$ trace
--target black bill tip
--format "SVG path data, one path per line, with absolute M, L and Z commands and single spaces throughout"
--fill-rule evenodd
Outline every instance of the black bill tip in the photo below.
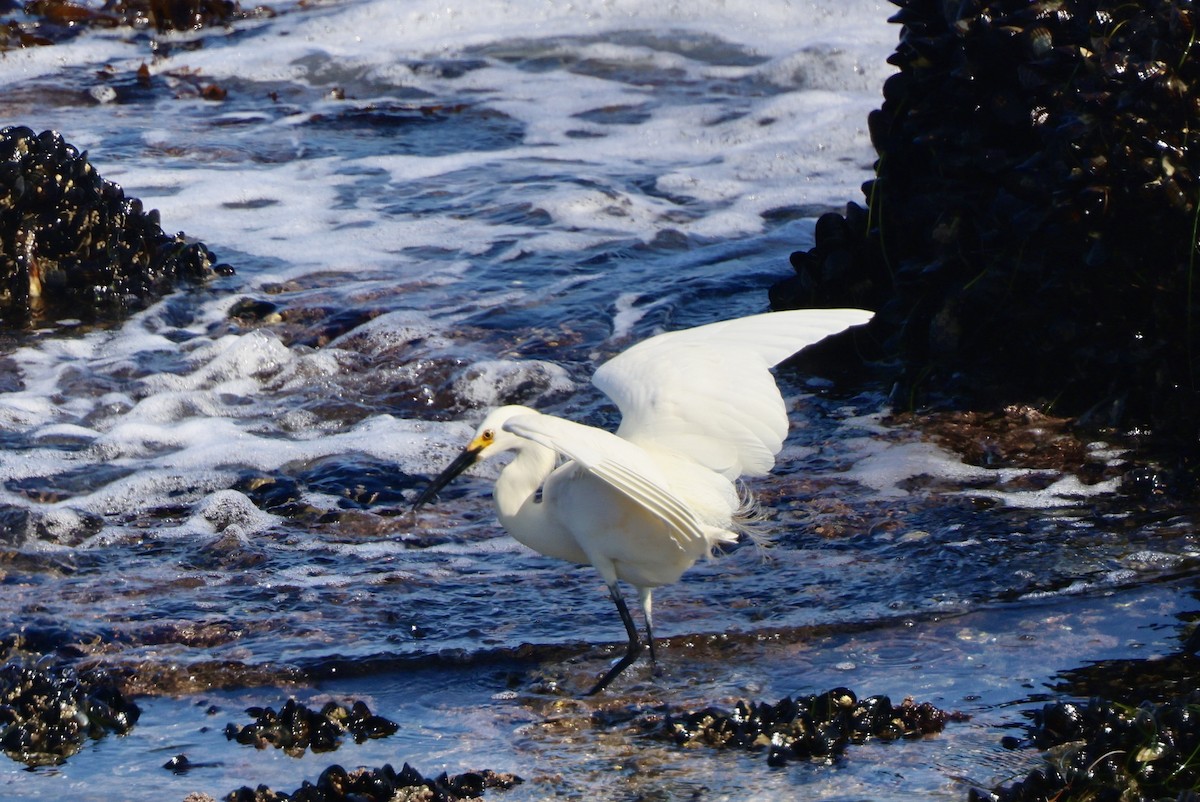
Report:
M 469 447 L 463 451 L 436 477 L 428 485 L 413 504 L 412 511 L 416 512 L 424 505 L 432 500 L 436 494 L 477 461 L 481 449 Z

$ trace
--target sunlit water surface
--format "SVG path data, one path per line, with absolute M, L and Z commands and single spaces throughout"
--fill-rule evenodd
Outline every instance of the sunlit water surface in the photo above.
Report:
M 602 698 L 577 699 L 620 648 L 621 627 L 595 573 L 536 556 L 502 535 L 490 511 L 488 474 L 464 479 L 416 519 L 407 512 L 415 487 L 449 460 L 485 407 L 512 400 L 607 427 L 615 415 L 588 380 L 597 363 L 651 333 L 766 310 L 766 287 L 788 273 L 788 253 L 811 245 L 815 216 L 857 198 L 874 160 L 866 130 L 897 34 L 884 2 L 644 3 L 446 3 L 348 0 L 275 6 L 277 16 L 240 23 L 231 31 L 161 37 L 155 58 L 150 34 L 108 30 L 0 58 L 0 123 L 58 129 L 108 177 L 236 268 L 237 274 L 169 297 L 118 326 L 90 330 L 66 321 L 5 341 L 0 419 L 0 498 L 9 544 L 0 555 L 0 615 L 44 649 L 80 644 L 112 665 L 137 668 L 144 716 L 131 735 L 96 741 L 61 766 L 0 772 L 3 799 L 175 799 L 263 783 L 290 792 L 334 761 L 350 766 L 411 763 L 427 774 L 485 768 L 520 773 L 528 782 L 497 798 L 964 799 L 967 787 L 1013 780 L 1037 761 L 1032 752 L 1002 750 L 998 740 L 1052 692 L 1056 674 L 1100 660 L 1162 656 L 1178 649 L 1180 621 L 1193 609 L 1193 517 L 1145 507 L 1117 494 L 1120 450 L 1092 443 L 1093 476 L 973 467 L 929 439 L 920 421 L 890 417 L 885 387 L 862 391 L 786 368 L 779 376 L 795 425 L 775 475 L 754 482 L 775 548 L 738 547 L 655 595 L 662 676 L 638 664 Z M 838 762 L 768 769 L 763 755 L 682 750 L 591 714 L 631 706 L 637 722 L 673 710 L 836 688 L 929 701 L 972 717 L 925 741 L 855 746 Z M 228 743 L 221 731 L 250 705 L 280 705 L 290 694 L 309 701 L 361 699 L 402 726 L 394 737 L 300 759 Z M 180 752 L 203 767 L 175 776 L 161 765 Z M 202 98 L 211 83 L 227 91 L 221 103 Z

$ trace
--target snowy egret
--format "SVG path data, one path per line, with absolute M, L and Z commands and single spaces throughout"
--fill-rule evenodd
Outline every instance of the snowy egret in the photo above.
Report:
M 785 404 L 769 369 L 807 346 L 845 329 L 868 322 L 873 313 L 852 308 L 768 313 L 661 334 L 636 344 L 599 367 L 592 382 L 615 402 L 623 417 L 616 434 L 517 406 L 504 406 L 489 412 L 464 450 L 416 499 L 414 512 L 473 463 L 510 451 L 516 456 L 498 475 L 493 494 L 501 524 L 517 541 L 547 556 L 596 567 L 607 586 L 630 639 L 628 650 L 588 693 L 596 694 L 638 658 L 644 645 L 618 587 L 619 579 L 633 585 L 639 593 L 652 663 L 655 659 L 650 595 L 655 587 L 674 583 L 696 560 L 737 539 L 745 504 L 734 482 L 740 477 L 767 474 L 789 428 Z

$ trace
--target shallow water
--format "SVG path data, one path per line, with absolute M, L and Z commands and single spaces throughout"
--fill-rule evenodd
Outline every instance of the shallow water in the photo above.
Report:
M 744 545 L 655 593 L 662 676 L 639 664 L 600 699 L 576 699 L 620 648 L 621 627 L 594 572 L 545 560 L 502 536 L 489 509 L 487 474 L 463 479 L 416 519 L 407 512 L 416 486 L 447 462 L 486 406 L 515 400 L 591 423 L 611 426 L 614 414 L 587 379 L 598 362 L 651 333 L 764 310 L 768 285 L 789 273 L 788 253 L 810 246 L 815 216 L 859 197 L 873 158 L 866 132 L 897 33 L 882 2 L 757 3 L 753 12 L 713 1 L 662 8 L 587 2 L 563 10 L 526 2 L 453 4 L 351 1 L 277 5 L 278 16 L 182 37 L 106 30 L 0 59 L 1 122 L 61 130 L 108 177 L 161 213 L 164 227 L 204 240 L 238 274 L 167 298 L 119 325 L 90 329 L 68 319 L 5 341 L 0 420 L 0 508 L 10 545 L 0 552 L 0 614 L 43 651 L 69 646 L 135 671 L 144 713 L 133 733 L 92 743 L 62 766 L 0 772 L 3 799 L 221 796 L 244 784 L 290 791 L 334 761 L 354 766 L 410 762 L 425 774 L 484 768 L 520 773 L 528 782 L 496 798 L 964 798 L 968 786 L 1013 780 L 1037 761 L 1029 750 L 1003 751 L 998 740 L 1049 694 L 1074 692 L 1056 676 L 1098 661 L 1170 655 L 1194 607 L 1194 512 L 1120 495 L 1121 442 L 1081 444 L 1086 470 L 971 466 L 933 439 L 934 421 L 890 416 L 884 388 L 861 390 L 785 367 L 779 374 L 794 426 L 774 476 L 753 482 L 776 545 L 766 554 Z M 837 686 L 927 701 L 972 717 L 925 741 L 855 746 L 838 762 L 767 769 L 763 755 L 684 750 L 644 737 L 640 725 L 670 709 L 824 691 Z M 360 699 L 403 726 L 397 736 L 299 760 L 227 742 L 221 731 L 250 705 L 280 705 L 287 697 Z M 179 752 L 206 766 L 175 776 L 161 766 Z M 222 103 L 200 97 L 209 83 L 227 90 Z M 1065 436 L 1048 424 L 1033 439 Z

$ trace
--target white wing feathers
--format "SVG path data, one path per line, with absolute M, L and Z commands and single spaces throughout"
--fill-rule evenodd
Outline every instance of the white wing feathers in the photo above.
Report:
M 667 482 L 649 455 L 636 446 L 609 432 L 551 416 L 532 414 L 511 418 L 502 426 L 506 430 L 553 450 L 578 464 L 609 485 L 638 503 L 669 526 L 677 546 L 685 551 L 688 543 L 706 543 L 700 523 L 690 509 L 668 489 Z
M 854 309 L 783 311 L 730 320 L 659 335 L 637 344 L 599 367 L 592 382 L 615 402 L 623 416 L 617 435 L 644 448 L 686 456 L 731 480 L 743 475 L 761 475 L 769 472 L 787 434 L 788 423 L 785 405 L 769 368 L 808 346 L 844 329 L 868 322 L 873 313 Z
M 733 481 L 741 475 L 762 475 L 770 470 L 786 436 L 788 423 L 785 405 L 769 369 L 804 347 L 851 326 L 867 322 L 873 314 L 862 310 L 844 309 L 768 313 L 659 335 L 637 344 L 601 366 L 592 382 L 616 403 L 624 418 L 616 434 L 551 416 L 529 413 L 507 419 L 502 428 L 570 459 L 668 525 L 677 546 L 688 551 L 697 544 L 707 545 L 704 528 L 691 508 L 673 492 L 654 455 L 682 456 Z

